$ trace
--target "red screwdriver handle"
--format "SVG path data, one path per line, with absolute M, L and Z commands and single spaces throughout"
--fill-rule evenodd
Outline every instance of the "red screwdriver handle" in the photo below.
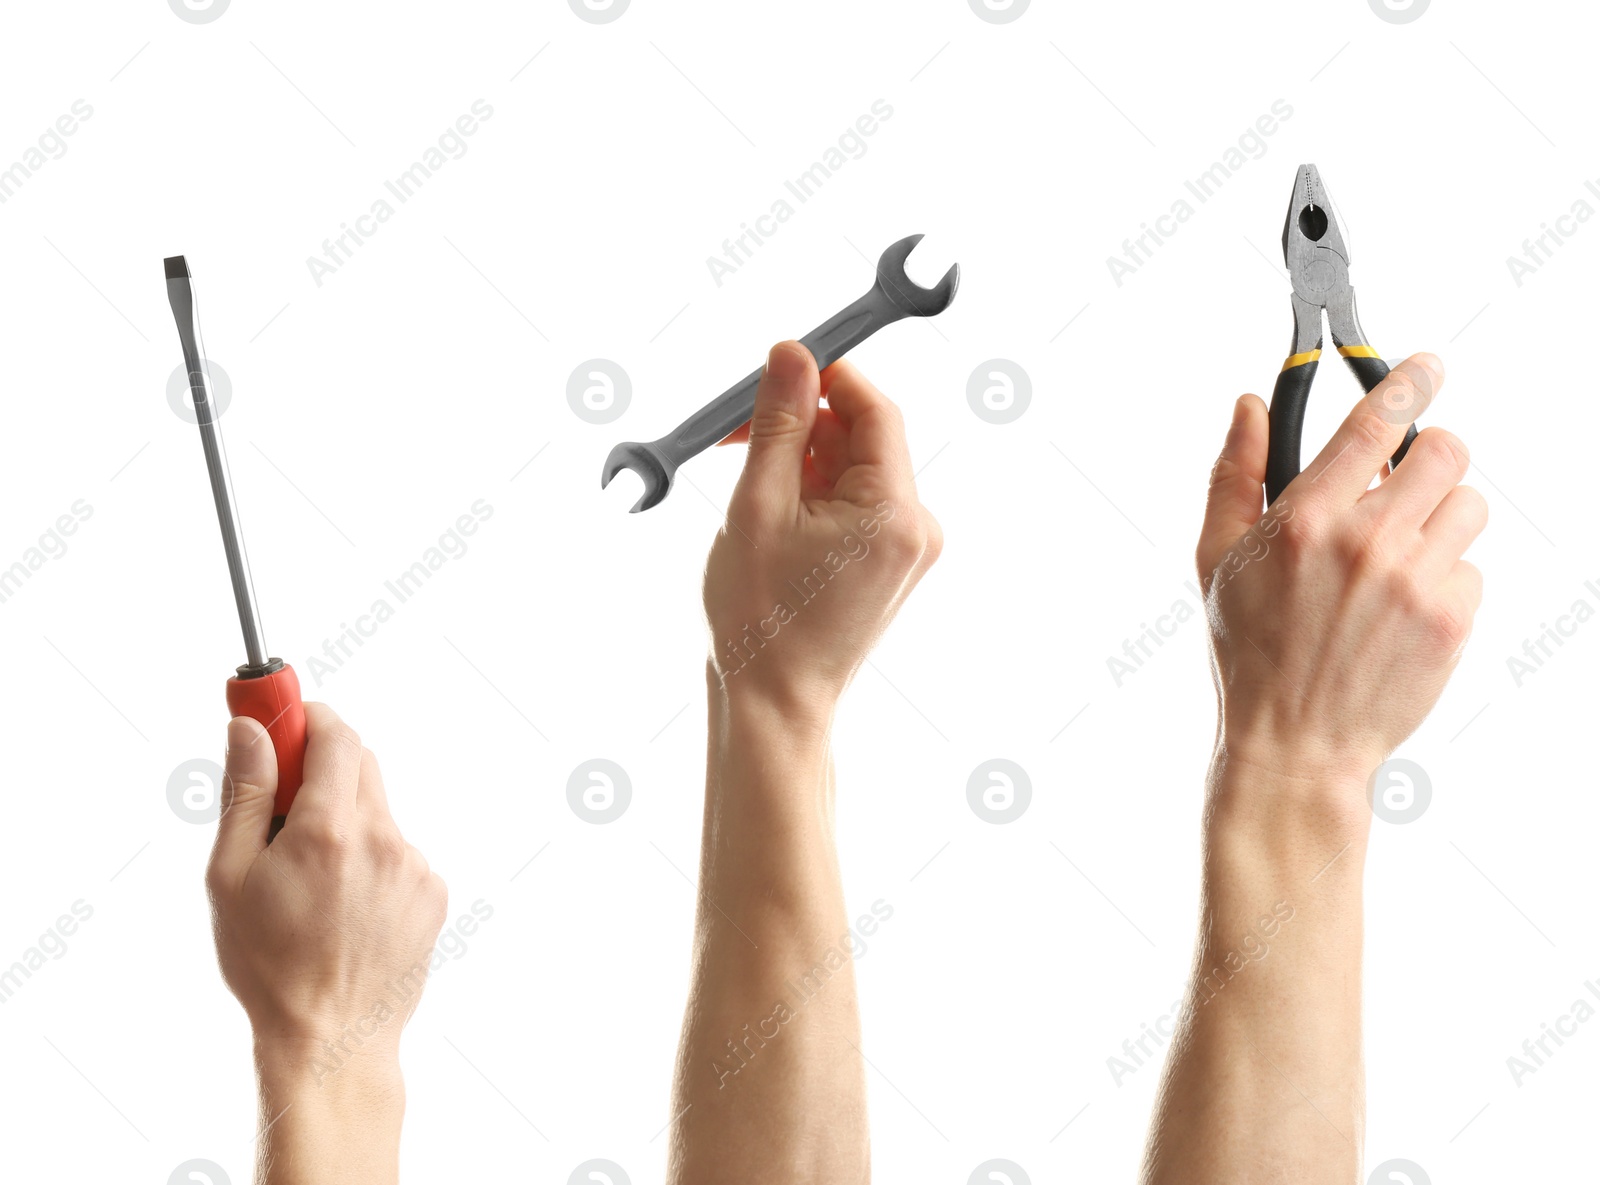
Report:
M 259 677 L 228 679 L 226 698 L 231 715 L 249 717 L 263 725 L 272 741 L 277 756 L 278 780 L 274 812 L 274 832 L 287 813 L 302 783 L 307 729 L 299 682 L 291 666 L 284 664 L 280 669 Z

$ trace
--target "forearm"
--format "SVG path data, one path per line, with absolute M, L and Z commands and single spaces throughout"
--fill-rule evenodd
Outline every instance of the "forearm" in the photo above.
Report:
M 405 1091 L 399 1065 L 392 1055 L 362 1050 L 340 1064 L 323 1049 L 267 1047 L 258 1042 L 256 1057 L 260 1113 L 258 1121 L 257 1185 L 324 1185 L 335 1180 L 343 1185 L 393 1185 L 398 1179 L 398 1157 Z
M 729 700 L 712 679 L 700 891 L 693 970 L 675 1081 L 671 1181 L 709 1185 L 721 1182 L 865 1182 L 869 1173 L 865 1097 L 853 965 L 833 834 L 833 778 L 827 716 Z
M 1350 1185 L 1359 1170 L 1364 1122 L 1364 1086 L 1360 1025 L 1362 921 L 1361 882 L 1370 815 L 1360 786 L 1277 776 L 1256 769 L 1224 768 L 1221 760 L 1212 773 L 1206 821 L 1201 927 L 1186 1009 L 1164 1077 L 1147 1150 L 1145 1185 L 1291 1181 Z

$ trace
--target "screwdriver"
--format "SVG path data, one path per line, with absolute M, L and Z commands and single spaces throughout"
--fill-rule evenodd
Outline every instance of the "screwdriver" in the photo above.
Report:
M 303 779 L 306 724 L 299 683 L 293 668 L 277 657 L 269 657 L 262 629 L 227 462 L 216 420 L 217 410 L 210 391 L 190 273 L 184 255 L 164 259 L 169 302 L 175 317 L 235 599 L 243 632 L 247 660 L 227 682 L 226 702 L 232 716 L 250 716 L 265 728 L 277 754 L 278 784 L 269 839 L 278 833 Z

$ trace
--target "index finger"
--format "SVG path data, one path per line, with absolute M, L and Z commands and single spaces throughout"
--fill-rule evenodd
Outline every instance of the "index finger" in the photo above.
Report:
M 1433 354 L 1419 353 L 1404 360 L 1357 404 L 1325 447 L 1290 486 L 1301 497 L 1312 497 L 1342 506 L 1353 505 L 1365 494 L 1374 476 L 1400 446 L 1411 424 L 1425 411 L 1444 379 L 1442 363 Z
M 848 453 L 851 463 L 881 468 L 898 481 L 910 486 L 913 471 L 902 415 L 898 407 L 881 392 L 847 359 L 833 363 L 822 374 L 822 391 L 824 399 L 848 432 Z
M 354 814 L 362 763 L 362 747 L 358 736 L 328 705 L 308 701 L 304 706 L 307 725 L 307 740 L 303 784 L 286 819 L 285 830 L 309 824 L 330 826 L 342 832 L 347 829 Z

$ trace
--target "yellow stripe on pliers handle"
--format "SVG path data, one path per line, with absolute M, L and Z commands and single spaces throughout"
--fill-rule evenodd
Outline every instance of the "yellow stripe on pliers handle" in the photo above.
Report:
M 1315 362 L 1320 358 L 1321 350 L 1316 349 L 1310 351 L 1289 356 L 1282 367 L 1282 371 L 1287 371 L 1296 367 Z
M 1348 358 L 1379 358 L 1380 356 L 1370 345 L 1363 345 L 1342 346 L 1338 348 L 1339 355 Z

